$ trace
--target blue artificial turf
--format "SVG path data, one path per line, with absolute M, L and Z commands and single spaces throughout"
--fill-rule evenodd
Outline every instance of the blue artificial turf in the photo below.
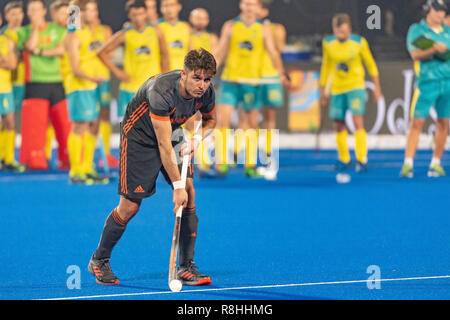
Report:
M 196 180 L 196 202 L 199 226 L 195 260 L 201 271 L 212 276 L 213 284 L 207 287 L 184 287 L 181 293 L 170 293 L 167 284 L 169 253 L 174 220 L 171 189 L 161 178 L 157 183 L 157 194 L 143 202 L 140 213 L 130 222 L 124 235 L 113 252 L 110 264 L 120 280 L 119 286 L 99 286 L 87 270 L 87 264 L 98 243 L 106 216 L 118 203 L 117 178 L 105 186 L 81 186 L 69 184 L 67 174 L 56 171 L 15 174 L 0 172 L 1 215 L 0 250 L 0 299 L 36 299 L 74 297 L 113 299 L 343 299 L 450 299 L 450 278 L 382 281 L 379 289 L 369 289 L 364 281 L 370 277 L 366 269 L 373 264 L 379 267 L 382 279 L 398 279 L 416 277 L 444 276 L 450 274 L 449 244 L 450 240 L 450 177 L 432 179 L 425 177 L 431 151 L 420 151 L 416 158 L 415 179 L 403 180 L 398 177 L 403 157 L 402 151 L 371 151 L 369 172 L 362 174 L 353 173 L 350 184 L 337 184 L 332 167 L 336 157 L 334 151 L 285 151 L 280 152 L 280 169 L 277 181 L 251 180 L 244 177 L 242 168 L 235 168 L 225 180 Z M 78 266 L 81 271 L 81 289 L 68 289 L 68 266 Z M 443 160 L 444 167 L 450 172 L 450 162 L 446 154 Z M 355 283 L 328 283 L 361 280 Z M 288 284 L 293 286 L 273 287 Z

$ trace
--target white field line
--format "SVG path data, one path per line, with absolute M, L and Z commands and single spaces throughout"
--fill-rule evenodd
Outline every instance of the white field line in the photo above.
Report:
M 221 291 L 238 290 L 255 289 L 272 288 L 295 287 L 308 286 L 331 285 L 365 283 L 383 282 L 406 281 L 420 280 L 439 279 L 449 279 L 450 275 L 445 275 L 443 276 L 410 277 L 408 278 L 384 279 L 372 279 L 343 281 L 323 282 L 288 284 L 280 284 L 270 285 L 254 286 L 219 288 L 214 288 L 190 290 L 186 290 L 178 292 L 172 292 L 168 290 L 167 291 L 153 292 L 126 293 L 120 294 L 99 295 L 83 296 L 68 297 L 45 299 L 36 299 L 39 300 L 66 300 L 89 299 L 123 297 L 150 295 L 178 294 L 198 292 L 208 292 Z

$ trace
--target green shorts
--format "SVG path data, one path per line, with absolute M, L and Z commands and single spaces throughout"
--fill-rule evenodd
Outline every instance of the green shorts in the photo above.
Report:
M 96 88 L 91 90 L 81 90 L 72 92 L 67 95 L 67 100 L 69 111 L 70 120 L 77 122 L 90 122 L 98 119 L 100 110 L 100 105 L 98 101 L 98 97 Z
M 97 88 L 97 92 L 100 105 L 101 109 L 110 107 L 111 100 L 110 85 L 110 81 L 105 81 L 101 83 L 100 83 Z
M 237 83 L 226 81 L 222 81 L 219 88 L 217 95 L 217 104 L 228 105 L 237 108 L 241 103 L 244 110 L 249 110 L 260 109 L 262 105 L 260 90 L 260 86 L 250 85 Z
M 263 78 L 262 80 L 277 81 L 278 79 L 279 83 L 270 83 L 262 84 L 260 89 L 262 104 L 263 106 L 270 107 L 278 108 L 284 106 L 284 97 L 283 88 L 281 82 L 280 77 L 271 77 Z
M 450 118 L 450 79 L 446 80 L 438 80 L 422 82 L 419 82 L 418 87 L 415 92 L 411 108 L 411 117 L 416 118 L 423 119 L 428 117 L 431 107 L 434 105 L 438 118 Z
M 25 85 L 13 85 L 13 91 L 14 103 L 16 111 L 20 111 L 22 106 L 22 103 L 24 99 L 25 93 Z
M 351 111 L 353 115 L 365 115 L 365 107 L 367 95 L 365 89 L 358 89 L 341 94 L 331 95 L 330 102 L 330 106 L 329 115 L 331 119 L 344 120 L 347 110 Z
M 125 114 L 128 104 L 132 99 L 134 97 L 135 93 L 133 92 L 122 90 L 120 90 L 119 93 L 118 100 L 117 113 L 118 117 L 123 117 Z
M 14 97 L 12 92 L 8 92 L 6 93 L 0 93 L 0 115 L 5 115 L 11 113 L 15 111 L 14 101 Z

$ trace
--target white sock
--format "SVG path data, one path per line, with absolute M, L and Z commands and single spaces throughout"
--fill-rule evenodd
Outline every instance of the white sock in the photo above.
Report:
M 430 164 L 430 167 L 432 167 L 436 165 L 440 165 L 440 159 L 438 158 L 433 157 Z
M 413 167 L 413 158 L 405 158 L 404 161 L 404 165 L 410 165 L 408 166 Z

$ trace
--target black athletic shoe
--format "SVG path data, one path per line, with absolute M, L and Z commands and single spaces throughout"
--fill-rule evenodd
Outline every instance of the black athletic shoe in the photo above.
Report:
M 210 277 L 202 274 L 197 270 L 197 266 L 195 266 L 193 261 L 189 261 L 191 262 L 188 262 L 187 266 L 179 266 L 177 271 L 178 279 L 181 280 L 183 285 L 197 286 L 202 285 L 210 285 L 212 281 Z
M 119 284 L 119 280 L 112 271 L 110 266 L 109 259 L 101 259 L 97 260 L 92 256 L 88 266 L 88 271 L 93 275 L 94 275 L 98 284 L 107 285 L 115 285 Z

